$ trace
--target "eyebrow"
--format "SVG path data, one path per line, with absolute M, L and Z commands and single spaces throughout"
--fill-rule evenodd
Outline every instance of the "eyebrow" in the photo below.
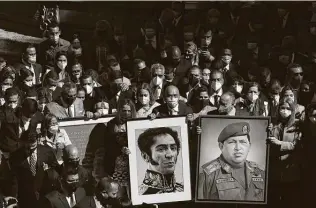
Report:
M 165 148 L 169 146 L 170 145 L 163 144 L 159 144 L 161 145 L 156 146 L 156 148 L 164 147 Z M 174 144 L 170 144 L 171 147 L 176 146 L 175 142 Z

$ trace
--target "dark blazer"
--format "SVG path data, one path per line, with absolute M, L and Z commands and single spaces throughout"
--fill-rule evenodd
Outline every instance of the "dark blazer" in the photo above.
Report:
M 187 75 L 188 71 L 192 65 L 192 63 L 191 62 L 187 60 L 182 57 L 179 64 L 175 67 L 175 74 L 173 82 L 176 85 L 178 85 L 183 78 Z
M 53 191 L 45 196 L 41 202 L 41 207 L 44 208 L 71 208 L 68 203 L 65 195 L 62 193 L 58 191 Z M 85 191 L 83 188 L 79 188 L 75 191 L 75 195 L 76 201 L 77 203 L 81 201 L 86 195 Z
M 163 104 L 154 108 L 152 112 L 157 116 L 160 117 L 173 117 L 169 114 L 169 110 L 166 103 Z M 188 105 L 182 101 L 179 101 L 179 111 L 178 115 L 184 116 L 190 114 L 194 113 L 193 112 L 192 108 Z
M 48 102 L 56 101 L 58 97 L 59 98 L 61 96 L 62 88 L 57 86 L 55 90 L 56 91 L 51 92 L 47 87 L 42 87 L 37 90 L 38 96 L 43 96 L 47 98 Z
M 37 166 L 36 175 L 32 176 L 29 163 L 27 160 L 28 156 L 23 148 L 20 149 L 13 153 L 10 158 L 10 164 L 14 174 L 16 176 L 18 189 L 18 199 L 20 207 L 33 207 L 37 205 L 39 198 L 40 190 L 43 182 L 44 172 L 46 168 L 56 166 L 57 163 L 56 158 L 51 148 L 46 146 L 38 145 L 37 150 Z
M 94 201 L 94 196 L 86 196 L 79 202 L 78 202 L 74 208 L 96 208 L 95 199 Z M 112 208 L 115 208 L 124 207 L 120 205 L 119 201 L 116 201 L 119 203 L 112 205 Z
M 92 92 L 91 96 L 86 95 L 85 100 L 83 102 L 85 111 L 95 112 L 93 111 L 95 111 L 94 106 L 94 105 L 102 100 L 106 102 L 108 102 L 108 100 L 105 94 L 101 88 L 99 87 L 95 87 Z
M 58 190 L 58 187 L 59 177 L 62 173 L 63 167 L 64 169 L 63 163 L 62 165 L 47 169 L 44 173 L 44 177 L 43 184 L 41 190 L 41 195 L 45 195 L 50 193 L 50 192 Z M 79 166 L 78 170 L 79 178 L 79 186 L 85 188 L 85 186 L 89 185 L 88 182 L 90 178 L 90 173 L 84 168 L 80 165 Z
M 116 100 L 116 96 L 112 94 L 112 98 L 109 101 L 109 106 L 112 112 L 112 109 L 116 109 L 117 111 L 118 107 L 118 103 L 123 100 L 126 99 L 132 99 L 133 101 L 133 91 L 130 89 L 126 91 L 121 91 L 120 95 L 118 100 Z
M 34 64 L 32 64 L 34 70 L 34 74 L 36 82 L 35 84 L 40 84 L 42 81 L 42 72 L 43 74 L 42 70 L 42 66 L 40 64 L 36 63 Z M 20 63 L 18 63 L 14 65 L 14 67 L 16 70 L 19 75 L 22 68 L 26 68 L 30 67 L 30 63 L 29 65 L 23 61 Z
M 21 118 L 22 114 L 20 106 L 14 111 L 11 110 L 6 108 L 5 106 L 1 106 L 0 109 L 0 120 L 1 124 L 0 131 L 0 148 L 2 151 L 9 152 L 13 152 L 20 148 L 22 145 L 20 141 L 19 128 L 19 126 L 23 124 Z M 29 127 L 29 130 L 34 130 L 41 119 L 41 117 L 39 114 L 35 114 L 31 119 Z M 21 137 L 26 136 L 28 131 L 24 131 L 26 132 L 22 133 Z

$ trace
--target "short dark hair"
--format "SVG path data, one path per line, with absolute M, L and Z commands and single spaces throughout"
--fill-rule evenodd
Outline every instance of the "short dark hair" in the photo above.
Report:
M 62 50 L 62 51 L 57 52 L 55 56 L 55 57 L 56 62 L 57 60 L 60 56 L 65 56 L 68 62 L 68 56 L 67 52 Z
M 75 83 L 71 82 L 66 82 L 63 86 L 62 88 L 62 92 L 65 93 L 69 92 L 71 88 L 72 89 L 76 89 L 77 91 L 77 85 Z
M 23 52 L 26 53 L 27 49 L 30 48 L 35 48 L 36 50 L 36 46 L 32 43 L 28 43 L 30 44 L 27 44 L 24 48 Z
M 11 87 L 13 88 L 8 88 L 5 92 L 5 99 L 7 99 L 12 96 L 17 95 L 19 96 L 19 90 L 15 87 Z
M 287 69 L 288 73 L 289 73 L 291 69 L 297 68 L 301 68 L 303 70 L 302 66 L 300 64 L 294 63 L 292 63 L 288 65 Z
M 175 131 L 168 127 L 161 127 L 157 128 L 149 128 L 139 135 L 138 142 L 138 146 L 141 152 L 146 154 L 151 157 L 151 153 L 150 149 L 153 144 L 155 143 L 154 138 L 155 137 L 160 135 L 164 135 L 168 134 L 174 138 L 176 144 L 178 149 L 178 154 L 181 147 L 179 136 L 177 131 Z
M 54 28 L 58 27 L 60 31 L 60 27 L 59 24 L 53 21 L 54 22 L 52 22 L 47 26 L 48 30 L 52 28 Z
M 83 81 L 84 80 L 85 80 L 89 78 L 91 78 L 93 82 L 93 78 L 91 74 L 84 73 L 80 78 L 81 84 Z

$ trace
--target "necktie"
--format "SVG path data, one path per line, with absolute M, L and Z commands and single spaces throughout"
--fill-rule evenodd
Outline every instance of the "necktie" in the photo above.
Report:
M 30 169 L 32 173 L 33 176 L 37 175 L 36 174 L 36 160 L 37 160 L 36 156 L 36 152 L 35 151 L 31 154 L 29 162 L 30 164 Z
M 72 112 L 71 106 L 69 106 L 68 111 L 69 117 L 72 117 L 70 118 L 74 117 L 73 110 Z
M 73 192 L 70 197 L 70 207 L 74 207 L 76 204 L 75 194 Z
M 160 94 L 159 93 L 160 88 L 161 87 L 158 86 L 154 87 L 154 95 L 155 99 L 159 99 L 160 98 Z
M 219 105 L 219 98 L 220 96 L 219 95 L 215 95 L 214 98 L 214 104 L 217 108 Z

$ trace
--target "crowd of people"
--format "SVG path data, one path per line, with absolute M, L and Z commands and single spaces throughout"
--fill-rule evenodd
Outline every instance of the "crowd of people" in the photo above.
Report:
M 38 45 L 26 44 L 18 64 L 0 57 L 0 150 L 1 156 L 0 179 L 0 207 L 37 207 L 41 208 L 92 207 L 97 208 L 131 206 L 129 183 L 128 154 L 126 128 L 126 119 L 137 118 L 154 119 L 158 117 L 186 116 L 189 121 L 190 143 L 190 156 L 193 194 L 195 185 L 197 141 L 201 130 L 197 119 L 202 115 L 253 116 L 271 116 L 268 141 L 270 145 L 268 206 L 272 205 L 285 207 L 300 206 L 303 201 L 313 200 L 312 192 L 315 184 L 312 175 L 315 168 L 316 106 L 315 88 L 316 52 L 316 2 L 307 3 L 309 8 L 301 11 L 288 2 L 215 2 L 194 22 L 190 11 L 184 11 L 184 3 L 173 1 L 170 7 L 163 9 L 158 19 L 148 20 L 139 31 L 139 37 L 135 42 L 126 34 L 122 24 L 111 24 L 106 20 L 97 21 L 93 37 L 89 40 L 81 40 L 79 35 L 75 34 L 70 42 L 61 38 L 62 28 L 53 22 L 48 27 L 45 40 Z M 98 157 L 104 157 L 103 162 L 95 163 L 90 168 L 80 165 L 78 149 L 72 144 L 66 132 L 58 127 L 60 120 L 68 118 L 81 118 L 96 119 L 109 114 L 114 116 L 96 143 Z

